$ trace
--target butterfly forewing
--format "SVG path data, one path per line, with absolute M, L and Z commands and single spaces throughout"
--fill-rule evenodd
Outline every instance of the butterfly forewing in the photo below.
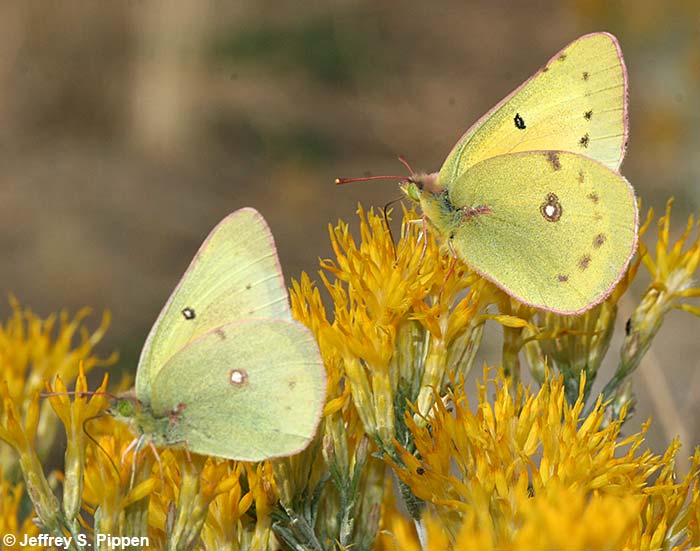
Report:
M 322 360 L 312 333 L 299 323 L 277 320 L 245 320 L 224 325 L 199 337 L 174 355 L 156 375 L 151 405 L 156 416 L 163 417 L 174 411 L 178 412 L 172 423 L 172 430 L 168 437 L 170 445 L 184 442 L 192 452 L 240 460 L 254 461 L 292 454 L 304 448 L 314 435 L 325 399 L 326 378 Z
M 203 243 L 181 280 L 161 312 L 148 337 L 140 358 L 136 379 L 136 394 L 142 400 L 148 401 L 154 378 L 170 357 L 199 336 L 226 323 L 247 318 L 270 318 L 291 321 L 288 298 L 272 235 L 262 216 L 255 209 L 245 208 L 230 214 L 215 227 Z
M 613 169 L 618 169 L 624 155 L 627 136 L 627 93 L 626 70 L 617 40 L 609 33 L 593 33 L 577 39 L 553 57 L 544 67 L 487 113 L 464 134 L 448 156 L 439 174 L 439 182 L 447 188 L 470 167 L 482 160 L 507 153 L 542 150 L 570 151 L 589 157 Z

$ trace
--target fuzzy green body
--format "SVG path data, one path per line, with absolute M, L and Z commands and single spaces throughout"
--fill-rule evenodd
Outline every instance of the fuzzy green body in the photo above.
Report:
M 150 406 L 136 399 L 129 397 L 125 397 L 119 399 L 116 405 L 113 409 L 113 413 L 116 419 L 126 423 L 131 427 L 132 431 L 140 436 L 144 436 L 151 440 L 156 446 L 168 446 L 178 443 L 177 437 L 173 433 L 173 424 L 170 416 L 159 416 L 155 415 Z

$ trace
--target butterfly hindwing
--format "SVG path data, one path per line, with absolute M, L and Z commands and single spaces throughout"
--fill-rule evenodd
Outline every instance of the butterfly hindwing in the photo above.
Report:
M 299 323 L 280 320 L 244 320 L 223 325 L 198 337 L 169 359 L 156 376 L 151 401 L 154 414 L 161 419 L 176 411 L 168 438 L 171 444 L 186 442 L 189 449 L 198 453 L 240 460 L 256 461 L 293 453 L 304 448 L 314 435 L 325 399 L 325 371 L 313 334 Z
M 564 151 L 544 151 L 500 155 L 477 163 L 456 181 L 448 197 L 456 217 L 452 237 L 455 250 L 469 265 L 523 303 L 565 314 L 579 313 L 604 299 L 620 279 L 636 247 L 637 208 L 633 190 L 624 178 L 602 164 L 583 156 Z

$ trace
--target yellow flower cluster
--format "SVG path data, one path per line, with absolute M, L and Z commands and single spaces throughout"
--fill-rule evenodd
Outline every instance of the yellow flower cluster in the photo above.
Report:
M 293 315 L 314 332 L 328 373 L 328 397 L 317 436 L 308 448 L 294 456 L 251 465 L 190 454 L 186 448 L 136 448 L 131 430 L 109 415 L 108 377 L 91 393 L 84 374 L 115 359 L 100 360 L 92 350 L 105 331 L 108 318 L 92 334 L 83 327 L 87 311 L 42 320 L 13 301 L 14 315 L 0 330 L 0 358 L 4 365 L 0 383 L 0 528 L 11 534 L 89 535 L 147 536 L 151 549 L 313 550 L 574 549 L 692 549 L 700 545 L 700 454 L 694 454 L 690 472 L 679 481 L 673 477 L 678 441 L 659 457 L 644 449 L 644 432 L 623 438 L 621 429 L 632 401 L 628 379 L 672 308 L 700 314 L 691 301 L 700 295 L 693 283 L 700 255 L 698 240 L 684 250 L 693 223 L 678 243 L 669 246 L 670 206 L 661 221 L 655 259 L 644 245 L 615 292 L 591 312 L 576 317 L 556 316 L 522 306 L 440 249 L 414 212 L 404 211 L 400 237 L 395 245 L 384 217 L 360 209 L 358 238 L 343 221 L 329 230 L 335 258 L 322 261 L 317 285 L 304 273 L 290 290 Z M 618 368 L 599 399 L 591 397 L 591 386 L 611 342 L 619 299 L 642 266 L 654 279 L 629 322 Z M 486 370 L 475 399 L 466 398 L 464 379 L 474 363 L 486 322 L 497 321 L 504 329 L 502 370 Z M 46 457 L 61 426 L 67 435 L 62 470 L 46 473 Z M 534 392 L 522 385 L 525 370 L 540 387 Z M 22 508 L 22 495 L 29 498 L 34 512 Z
M 674 459 L 681 445 L 675 441 L 662 457 L 643 449 L 645 431 L 621 438 L 622 418 L 605 425 L 605 409 L 600 402 L 584 419 L 582 395 L 572 406 L 567 402 L 561 376 L 551 379 L 535 394 L 522 389 L 518 396 L 512 396 L 502 376 L 489 380 L 486 371 L 475 405 L 470 407 L 463 384 L 455 385 L 448 408 L 439 400 L 431 413 L 427 427 L 408 420 L 416 450 L 401 449 L 401 463 L 391 463 L 400 479 L 427 505 L 424 512 L 428 549 L 639 549 L 653 542 L 650 548 L 686 549 L 699 543 L 696 523 L 687 520 L 700 518 L 700 453 L 694 455 L 691 472 L 680 482 L 675 482 Z M 393 548 L 389 539 L 383 538 L 386 549 L 405 549 L 416 544 L 417 536 L 406 530 L 401 533 L 407 541 Z M 492 405 L 487 398 L 490 393 L 494 395 Z

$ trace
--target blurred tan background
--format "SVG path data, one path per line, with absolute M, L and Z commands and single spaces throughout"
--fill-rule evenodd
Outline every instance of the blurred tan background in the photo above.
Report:
M 390 181 L 334 187 L 334 177 L 405 173 L 395 156 L 403 153 L 416 169 L 437 170 L 459 135 L 475 120 L 570 41 L 590 31 L 607 30 L 619 37 L 629 71 L 631 112 L 630 146 L 623 170 L 647 206 L 661 212 L 669 195 L 677 198 L 674 216 L 677 236 L 689 213 L 700 211 L 700 5 L 695 1 L 445 1 L 441 2 L 348 0 L 295 2 L 265 1 L 127 0 L 114 2 L 68 1 L 56 2 L 2 2 L 0 10 L 0 288 L 44 315 L 61 307 L 111 309 L 114 319 L 104 351 L 119 348 L 124 369 L 133 369 L 146 332 L 204 236 L 227 213 L 248 204 L 262 211 L 275 234 L 287 281 L 304 270 L 315 275 L 318 258 L 330 255 L 326 225 L 341 218 L 354 223 L 356 203 L 381 206 L 399 195 Z M 661 443 L 680 431 L 688 444 L 698 442 L 695 405 L 700 387 L 700 321 L 678 311 L 669 318 L 647 360 L 664 373 L 675 403 L 665 405 L 647 389 L 660 386 L 638 374 L 635 388 L 640 398 L 638 422 L 654 414 L 653 437 Z

